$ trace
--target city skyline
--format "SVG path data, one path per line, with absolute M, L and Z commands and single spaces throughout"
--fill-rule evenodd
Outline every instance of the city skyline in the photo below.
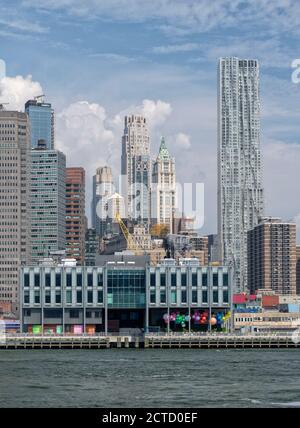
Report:
M 291 62 L 298 56 L 296 47 L 299 37 L 296 25 L 289 25 L 294 21 L 299 5 L 288 8 L 282 7 L 279 26 L 279 4 L 276 0 L 270 5 L 263 4 L 259 7 L 268 13 L 263 19 L 254 6 L 248 4 L 249 13 L 237 18 L 240 2 L 234 2 L 230 10 L 223 7 L 225 2 L 190 2 L 200 7 L 173 7 L 166 18 L 166 8 L 157 8 L 157 1 L 145 7 L 138 20 L 132 8 L 119 7 L 122 1 L 114 1 L 115 7 L 110 9 L 103 3 L 93 11 L 94 19 L 90 20 L 90 8 L 86 2 L 80 11 L 71 0 L 69 13 L 57 2 L 52 2 L 51 7 L 42 1 L 43 11 L 36 3 L 26 1 L 18 10 L 19 20 L 12 25 L 8 21 L 11 5 L 5 9 L 0 37 L 12 47 L 8 51 L 5 42 L 0 56 L 6 60 L 8 76 L 22 75 L 23 79 L 12 78 L 5 87 L 1 84 L 2 96 L 13 102 L 12 94 L 30 92 L 30 96 L 45 93 L 57 113 L 57 142 L 70 160 L 68 166 L 86 166 L 95 161 L 95 168 L 106 163 L 109 156 L 114 170 L 119 167 L 120 139 L 122 132 L 122 116 L 129 112 L 147 113 L 152 122 L 151 137 L 154 154 L 158 151 L 160 136 L 165 135 L 168 146 L 177 160 L 177 176 L 180 181 L 204 181 L 206 188 L 206 222 L 202 233 L 214 232 L 216 228 L 216 65 L 219 56 L 239 56 L 243 58 L 257 58 L 261 64 L 262 108 L 262 147 L 265 166 L 266 214 L 280 216 L 287 220 L 296 219 L 300 211 L 298 201 L 290 196 L 297 192 L 299 153 L 297 107 L 298 86 L 291 82 Z M 243 25 L 244 34 L 237 36 L 229 19 L 235 19 Z M 69 126 L 72 117 L 77 117 L 82 125 L 81 132 Z M 110 147 L 106 156 L 95 155 L 97 145 Z M 88 31 L 83 31 L 79 24 L 80 19 L 89 23 Z M 87 125 L 92 127 L 91 140 L 87 142 Z M 79 37 L 71 43 L 71 34 L 75 28 Z M 185 150 L 185 162 L 179 157 L 181 150 Z M 126 31 L 126 45 L 119 35 Z M 287 39 L 281 34 L 282 26 L 286 29 Z M 190 162 L 193 168 L 185 169 L 186 162 Z M 91 175 L 87 179 L 87 188 L 90 189 Z M 116 30 L 119 37 L 108 37 Z M 21 29 L 21 22 L 31 23 Z M 47 12 L 47 25 L 42 24 Z M 26 61 L 30 49 L 30 64 Z M 82 146 L 86 158 L 82 160 Z M 264 31 L 253 33 L 253 28 Z M 23 80 L 31 73 L 32 79 Z M 137 37 L 143 28 L 143 37 Z
M 0 385 L 0 408 L 97 408 L 95 422 L 135 424 L 184 423 L 201 424 L 202 408 L 300 408 L 299 350 L 300 346 L 300 124 L 299 118 L 300 72 L 300 1 L 286 0 L 0 0 Z

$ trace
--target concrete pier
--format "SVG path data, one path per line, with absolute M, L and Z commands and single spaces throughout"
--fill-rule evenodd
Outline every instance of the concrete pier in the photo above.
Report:
M 226 335 L 173 335 L 169 336 L 163 335 L 148 335 L 145 337 L 144 348 L 157 348 L 161 349 L 174 348 L 187 348 L 210 349 L 278 349 L 283 348 L 287 349 L 296 348 L 300 348 L 300 344 L 295 340 L 291 334 L 281 335 L 272 334 L 268 335 L 261 335 L 257 334 L 253 335 Z
M 16 335 L 8 336 L 0 342 L 0 349 L 82 349 L 136 348 L 157 349 L 295 349 L 300 348 L 300 342 L 291 334 L 262 334 L 248 335 L 226 334 L 198 334 L 173 334 L 169 335 L 159 334 L 148 334 L 144 336 L 115 335 L 101 336 L 68 336 L 42 335 L 38 336 L 28 335 Z

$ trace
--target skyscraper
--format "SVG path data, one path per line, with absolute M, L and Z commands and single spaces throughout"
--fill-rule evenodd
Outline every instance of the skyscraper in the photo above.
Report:
M 0 301 L 11 306 L 12 311 L 17 314 L 19 309 L 19 269 L 21 264 L 27 263 L 31 263 L 30 252 L 30 214 L 29 194 L 30 176 L 30 129 L 28 118 L 26 114 L 13 111 L 4 111 L 0 104 Z
M 88 228 L 86 231 L 85 238 L 85 266 L 95 266 L 96 262 L 96 257 L 99 253 L 99 237 L 96 233 L 96 230 L 92 228 Z
M 84 265 L 85 249 L 85 234 L 86 230 L 85 211 L 85 172 L 84 168 L 78 167 L 66 168 L 66 253 L 67 257 L 76 259 L 79 265 Z
M 93 178 L 93 197 L 91 209 L 92 223 L 92 228 L 94 228 L 98 236 L 103 237 L 106 233 L 109 220 L 108 218 L 108 198 L 112 196 L 114 192 L 114 188 L 112 172 L 111 168 L 107 166 L 104 166 L 97 169 L 95 174 Z
M 257 60 L 243 60 L 236 58 L 221 58 L 219 62 L 218 83 L 218 226 L 220 259 L 226 264 L 233 264 L 236 289 L 240 291 L 247 289 L 247 231 L 256 226 L 259 218 L 263 215 L 263 195 L 262 172 L 260 144 L 260 107 L 259 84 L 259 66 Z
M 152 222 L 155 224 L 165 225 L 168 227 L 169 233 L 173 233 L 173 223 L 175 208 L 176 182 L 175 163 L 175 159 L 171 157 L 167 148 L 164 137 L 162 137 L 158 156 L 153 165 L 152 177 L 151 200 L 151 212 Z
M 43 96 L 37 97 L 33 100 L 27 101 L 25 105 L 25 111 L 29 117 L 31 128 L 31 147 L 35 149 L 38 145 L 38 141 L 42 140 L 46 141 L 46 145 L 47 149 L 54 149 L 54 112 L 50 103 L 46 103 L 42 101 Z
M 279 218 L 262 218 L 258 225 L 248 232 L 248 282 L 249 288 L 253 293 L 260 289 L 272 290 L 279 294 L 296 295 L 296 265 L 297 261 L 296 248 L 296 224 L 284 222 Z
M 128 217 L 136 223 L 142 223 L 149 226 L 150 216 L 150 192 L 151 174 L 150 151 L 150 141 L 148 128 L 146 120 L 143 116 L 134 115 L 125 117 L 125 123 L 124 134 L 122 140 L 122 153 L 121 168 L 122 176 L 125 180 L 123 192 L 128 212 Z
M 296 247 L 296 279 L 297 295 L 300 295 L 300 247 L 298 244 Z
M 45 142 L 40 140 L 37 148 L 32 150 L 31 183 L 31 237 L 32 259 L 35 264 L 45 257 L 49 257 L 51 251 L 65 250 L 65 246 L 66 204 L 65 205 L 66 191 L 65 176 L 66 160 L 65 156 L 62 152 L 55 150 L 48 150 Z

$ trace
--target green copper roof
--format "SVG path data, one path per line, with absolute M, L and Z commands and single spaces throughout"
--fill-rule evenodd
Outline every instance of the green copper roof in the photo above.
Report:
M 163 160 L 168 160 L 170 159 L 170 155 L 165 142 L 165 138 L 163 137 L 161 137 L 161 142 L 158 157 L 158 159 Z

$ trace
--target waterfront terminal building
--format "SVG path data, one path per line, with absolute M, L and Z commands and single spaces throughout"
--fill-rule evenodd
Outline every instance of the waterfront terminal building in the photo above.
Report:
M 161 264 L 154 267 L 150 266 L 147 256 L 99 256 L 95 266 L 76 266 L 76 261 L 63 260 L 55 265 L 51 259 L 45 260 L 38 266 L 21 267 L 21 328 L 24 333 L 84 334 L 120 332 L 137 329 L 141 331 L 204 331 L 224 328 L 222 320 L 227 319 L 231 306 L 231 273 L 229 268 L 216 266 L 201 267 L 196 259 L 181 259 L 177 265 L 174 259 L 165 259 Z

